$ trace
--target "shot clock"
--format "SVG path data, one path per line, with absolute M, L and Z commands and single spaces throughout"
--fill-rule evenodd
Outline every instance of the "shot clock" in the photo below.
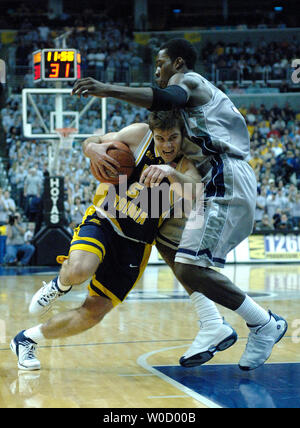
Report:
M 45 81 L 73 81 L 81 77 L 81 54 L 74 49 L 43 49 L 33 52 L 34 82 Z

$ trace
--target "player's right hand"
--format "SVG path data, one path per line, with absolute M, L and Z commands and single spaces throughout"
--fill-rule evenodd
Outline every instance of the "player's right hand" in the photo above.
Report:
M 86 155 L 91 159 L 96 175 L 98 172 L 106 179 L 111 178 L 107 174 L 107 170 L 111 172 L 113 175 L 118 176 L 119 174 L 118 170 L 121 166 L 118 161 L 109 156 L 106 152 L 109 148 L 114 147 L 114 143 L 105 143 L 99 144 L 90 142 L 86 149 Z
M 88 78 L 83 78 L 79 79 L 76 81 L 72 90 L 71 95 L 77 95 L 78 97 L 83 96 L 85 99 L 89 96 L 103 97 L 107 97 L 108 96 L 107 91 L 107 84 L 98 81 L 90 77 L 86 77 Z

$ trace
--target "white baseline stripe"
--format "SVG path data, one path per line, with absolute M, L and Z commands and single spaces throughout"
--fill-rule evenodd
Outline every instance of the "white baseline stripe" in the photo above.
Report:
M 148 396 L 149 399 L 166 398 L 187 398 L 187 395 L 170 395 L 166 396 Z
M 144 376 L 154 376 L 154 374 L 120 374 L 117 376 L 124 377 L 129 377 Z
M 137 360 L 137 364 L 138 364 L 145 369 L 152 373 L 156 375 L 160 378 L 183 392 L 189 396 L 202 403 L 210 408 L 220 408 L 222 407 L 200 394 L 196 392 L 176 381 L 172 379 L 168 376 L 156 369 L 147 362 L 147 358 L 157 353 L 179 348 L 187 346 L 185 345 L 180 345 L 178 346 L 163 348 L 141 355 Z

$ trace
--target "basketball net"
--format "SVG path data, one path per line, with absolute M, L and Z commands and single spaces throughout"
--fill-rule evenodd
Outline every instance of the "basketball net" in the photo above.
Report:
M 60 144 L 59 149 L 62 150 L 71 150 L 72 148 L 74 138 L 73 137 L 78 131 L 78 129 L 74 128 L 69 128 L 65 127 L 67 128 L 59 128 L 55 129 L 55 130 L 58 135 L 60 139 Z
M 74 136 L 78 131 L 78 129 L 69 127 L 71 128 L 60 128 L 54 129 L 59 137 L 59 144 L 55 143 L 52 139 L 52 146 L 49 146 L 48 151 L 48 164 L 50 176 L 57 175 L 59 172 L 60 156 L 59 152 L 62 150 L 71 151 L 73 144 Z

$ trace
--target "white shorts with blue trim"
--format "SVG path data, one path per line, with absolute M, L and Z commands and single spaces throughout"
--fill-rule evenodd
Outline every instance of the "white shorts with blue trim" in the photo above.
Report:
M 253 229 L 257 190 L 257 184 L 254 172 L 248 163 L 240 159 L 230 157 L 225 154 L 213 156 L 210 160 L 212 167 L 205 184 L 205 199 L 204 212 L 195 209 L 190 214 L 187 220 L 171 218 L 165 221 L 159 231 L 157 241 L 164 245 L 177 250 L 175 260 L 176 262 L 195 265 L 202 267 L 208 267 L 213 266 L 223 268 L 226 262 L 226 258 L 229 252 L 250 235 Z

